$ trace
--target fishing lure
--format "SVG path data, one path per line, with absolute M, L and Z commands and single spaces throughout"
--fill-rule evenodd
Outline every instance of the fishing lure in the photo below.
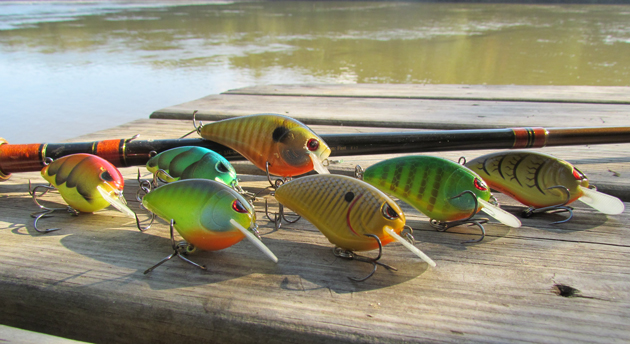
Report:
M 275 192 L 275 196 L 278 201 L 309 221 L 323 233 L 331 243 L 337 246 L 334 251 L 335 255 L 346 258 L 353 258 L 372 263 L 374 267 L 373 271 L 367 277 L 360 279 L 350 278 L 356 281 L 363 281 L 372 276 L 376 270 L 378 264 L 389 269 L 396 269 L 379 262 L 383 246 L 395 240 L 400 242 L 430 265 L 435 266 L 434 262 L 417 248 L 400 236 L 405 224 L 405 217 L 399 206 L 392 200 L 380 191 L 366 183 L 351 177 L 339 175 L 313 175 L 299 178 L 280 185 Z M 373 259 L 356 255 L 351 251 L 362 251 L 371 250 L 379 248 L 379 254 L 377 258 Z
M 290 177 L 307 173 L 314 169 L 319 173 L 329 173 L 322 163 L 330 156 L 331 150 L 322 139 L 303 123 L 289 117 L 276 114 L 258 114 L 228 119 L 198 126 L 193 122 L 200 137 L 228 146 L 242 155 L 259 168 L 270 174 L 285 177 Z
M 488 202 L 492 196 L 490 190 L 479 175 L 464 166 L 446 159 L 430 156 L 405 156 L 382 161 L 369 167 L 362 174 L 363 180 L 384 192 L 392 195 L 409 204 L 422 213 L 430 217 L 432 225 L 440 230 L 445 230 L 451 227 L 465 223 L 474 223 L 482 230 L 482 237 L 477 240 L 471 240 L 466 242 L 479 242 L 485 237 L 485 230 L 481 224 L 486 221 L 470 220 L 480 210 L 511 227 L 520 227 L 521 223 L 517 218 L 494 205 Z
M 535 212 L 554 210 L 568 211 L 571 215 L 565 220 L 553 223 L 562 223 L 571 219 L 573 215 L 571 208 L 566 206 L 578 199 L 597 210 L 605 214 L 620 214 L 624 209 L 624 204 L 618 198 L 590 189 L 587 177 L 570 163 L 550 155 L 537 152 L 515 150 L 517 151 L 504 151 L 481 156 L 464 164 L 481 175 L 491 188 L 502 192 L 530 207 L 522 213 L 524 217 L 529 217 Z
M 73 154 L 55 160 L 49 159 L 41 172 L 42 177 L 49 182 L 52 186 L 39 186 L 34 188 L 31 193 L 36 204 L 45 211 L 31 215 L 35 217 L 34 228 L 40 232 L 50 232 L 58 229 L 39 230 L 36 224 L 41 217 L 48 217 L 51 212 L 58 209 L 53 209 L 42 206 L 37 201 L 37 188 L 42 187 L 46 189 L 44 193 L 51 189 L 57 189 L 69 208 L 63 208 L 75 214 L 79 212 L 94 212 L 111 205 L 128 216 L 132 217 L 136 216 L 127 206 L 123 196 L 124 180 L 119 170 L 109 162 L 97 156 L 89 154 Z
M 238 183 L 236 172 L 233 166 L 223 157 L 217 153 L 207 148 L 194 146 L 183 146 L 170 149 L 162 152 L 150 158 L 146 165 L 147 169 L 156 176 L 166 182 L 171 182 L 183 179 L 199 178 L 212 180 L 223 183 L 229 186 L 235 187 Z
M 185 258 L 180 254 L 193 252 L 197 249 L 213 251 L 229 247 L 239 242 L 246 237 L 272 260 L 277 263 L 277 258 L 259 239 L 253 206 L 234 190 L 224 184 L 206 179 L 186 179 L 164 185 L 144 195 L 141 200 L 143 206 L 154 214 L 164 219 L 171 221 L 171 238 L 175 252 L 144 272 L 148 273 L 166 261 L 176 256 L 193 265 L 205 269 L 205 267 L 197 264 Z M 187 243 L 182 245 L 174 245 L 173 228 L 182 236 Z M 140 224 L 136 216 L 139 229 Z

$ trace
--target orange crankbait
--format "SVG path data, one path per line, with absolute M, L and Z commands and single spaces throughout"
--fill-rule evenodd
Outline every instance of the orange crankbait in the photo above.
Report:
M 331 150 L 322 139 L 304 124 L 292 118 L 276 114 L 256 114 L 228 119 L 196 127 L 201 137 L 229 147 L 241 154 L 259 168 L 266 171 L 270 174 L 285 177 L 290 177 L 307 173 L 314 169 L 320 173 L 329 173 L 322 163 L 330 156 Z
M 36 219 L 34 223 L 36 231 L 47 232 L 59 229 L 39 230 L 36 222 L 42 217 L 47 217 L 54 209 L 47 208 L 37 203 L 36 188 L 43 187 L 48 190 L 56 188 L 69 206 L 68 210 L 73 213 L 82 212 L 94 212 L 111 205 L 130 217 L 136 216 L 127 206 L 123 196 L 124 180 L 119 170 L 107 161 L 97 156 L 89 154 L 72 154 L 52 161 L 42 169 L 41 174 L 52 186 L 39 186 L 33 189 L 31 193 L 36 204 L 45 211 L 32 215 Z
M 357 179 L 339 175 L 313 175 L 299 178 L 283 184 L 276 189 L 275 196 L 278 201 L 309 221 L 323 233 L 331 243 L 337 246 L 334 251 L 337 256 L 348 258 L 361 257 L 352 253 L 352 251 L 364 251 L 379 248 L 379 256 L 373 260 L 362 257 L 358 260 L 368 261 L 374 265 L 374 269 L 371 274 L 362 279 L 352 279 L 358 281 L 368 279 L 376 270 L 376 264 L 391 268 L 385 264 L 377 262 L 381 255 L 382 246 L 396 240 L 401 243 L 432 266 L 436 266 L 433 261 L 409 242 L 400 236 L 405 224 L 405 217 L 399 206 L 382 192 L 370 185 Z
M 624 204 L 617 198 L 588 188 L 589 184 L 587 177 L 568 162 L 547 154 L 528 151 L 504 151 L 485 155 L 469 161 L 465 165 L 478 173 L 488 183 L 490 187 L 508 195 L 529 207 L 522 215 L 528 217 L 538 211 L 557 210 L 570 211 L 570 217 L 566 220 L 555 223 L 567 222 L 572 216 L 572 209 L 566 205 L 578 199 L 597 210 L 606 214 L 620 214 L 624 209 Z

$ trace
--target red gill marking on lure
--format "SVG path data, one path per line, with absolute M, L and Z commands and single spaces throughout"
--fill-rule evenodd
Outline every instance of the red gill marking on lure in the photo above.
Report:
M 355 235 L 359 236 L 359 235 L 352 227 L 350 220 L 350 214 L 353 207 L 358 200 L 359 199 L 363 196 L 363 194 L 359 194 L 351 203 L 347 212 L 346 218 L 347 224 L 350 229 Z

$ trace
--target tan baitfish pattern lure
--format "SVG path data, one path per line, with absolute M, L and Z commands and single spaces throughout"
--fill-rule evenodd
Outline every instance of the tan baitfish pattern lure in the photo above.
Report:
M 309 221 L 325 235 L 330 242 L 346 252 L 379 249 L 393 241 L 398 241 L 432 266 L 436 265 L 431 259 L 406 240 L 400 237 L 405 225 L 405 217 L 399 206 L 385 194 L 365 182 L 345 176 L 337 175 L 316 175 L 298 178 L 282 185 L 276 190 L 275 195 L 278 201 Z M 378 258 L 370 261 L 376 270 L 376 262 L 380 257 L 380 250 Z M 369 278 L 371 274 L 362 280 Z

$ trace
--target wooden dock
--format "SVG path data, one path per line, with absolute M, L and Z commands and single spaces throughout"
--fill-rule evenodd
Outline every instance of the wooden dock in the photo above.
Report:
M 146 275 L 143 271 L 171 253 L 168 225 L 162 220 L 145 233 L 138 232 L 135 223 L 112 208 L 76 217 L 61 212 L 40 222 L 43 227 L 63 227 L 60 231 L 42 235 L 35 231 L 29 214 L 38 210 L 28 193 L 28 181 L 43 184 L 38 172 L 16 173 L 0 187 L 0 324 L 87 342 L 154 343 L 242 342 L 271 343 L 400 343 L 405 342 L 534 343 L 630 343 L 630 210 L 616 216 L 606 216 L 576 201 L 574 218 L 566 224 L 550 225 L 565 215 L 545 214 L 522 220 L 524 226 L 515 230 L 494 222 L 486 225 L 487 236 L 482 243 L 465 245 L 460 242 L 479 236 L 477 230 L 465 227 L 437 233 L 428 223 L 428 218 L 402 203 L 409 225 L 414 229 L 415 244 L 437 262 L 437 267 L 431 268 L 397 243 L 384 246 L 382 262 L 398 267 L 397 273 L 379 268 L 372 278 L 360 284 L 346 278 L 368 274 L 371 265 L 334 257 L 329 241 L 304 219 L 276 230 L 264 215 L 264 203 L 267 198 L 273 211 L 278 208 L 267 182 L 248 162 L 235 162 L 245 189 L 259 194 L 255 204 L 263 241 L 279 258 L 278 265 L 269 261 L 246 240 L 223 251 L 199 253 L 190 258 L 208 266 L 207 273 L 174 259 Z M 305 121 L 318 133 L 393 131 L 420 129 L 448 129 L 529 126 L 557 127 L 630 125 L 630 88 L 424 85 L 279 85 L 233 90 L 153 112 L 152 117 L 69 140 L 79 142 L 139 135 L 144 139 L 177 138 L 192 129 L 191 113 L 198 109 L 203 122 L 233 116 L 268 112 L 284 114 Z M 613 144 L 541 148 L 576 165 L 601 190 L 630 202 L 630 144 Z M 331 158 L 330 172 L 350 174 L 356 164 L 367 166 L 393 155 Z M 143 214 L 135 200 L 137 166 L 120 169 L 126 180 L 125 194 L 132 210 Z M 524 207 L 502 194 L 497 195 L 504 209 L 517 215 Z M 455 159 L 463 155 L 472 158 L 491 151 L 425 153 Z M 54 204 L 63 202 L 57 194 L 43 196 Z M 150 174 L 142 168 L 144 179 Z

